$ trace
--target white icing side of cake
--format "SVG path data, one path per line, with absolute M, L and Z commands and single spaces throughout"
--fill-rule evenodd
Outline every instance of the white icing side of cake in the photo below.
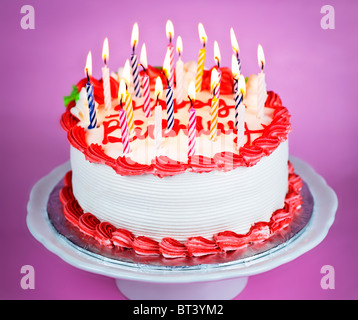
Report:
M 287 166 L 288 156 L 288 141 L 284 141 L 270 156 L 264 156 L 254 167 L 240 167 L 228 172 L 213 171 L 208 173 L 198 173 L 188 172 L 170 177 L 160 178 L 151 174 L 146 174 L 138 176 L 122 176 L 118 174 L 109 166 L 93 163 L 89 163 L 81 152 L 71 146 L 72 183 L 74 195 L 85 212 L 90 212 L 102 221 L 108 221 L 118 228 L 124 228 L 130 231 L 136 236 L 146 236 L 158 241 L 165 237 L 170 237 L 183 242 L 189 237 L 196 236 L 202 236 L 210 240 L 215 233 L 229 230 L 241 234 L 247 233 L 252 224 L 261 221 L 269 221 L 273 212 L 284 206 L 284 199 L 287 192 L 288 170 Z

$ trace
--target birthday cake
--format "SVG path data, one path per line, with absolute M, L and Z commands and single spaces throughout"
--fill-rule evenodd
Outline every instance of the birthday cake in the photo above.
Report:
M 262 69 L 260 73 L 244 79 L 240 72 L 240 60 L 233 58 L 232 69 L 216 66 L 209 70 L 202 68 L 199 53 L 199 62 L 181 62 L 181 56 L 173 67 L 172 32 L 163 68 L 154 68 L 146 63 L 145 46 L 142 50 L 140 61 L 143 70 L 139 71 L 134 42 L 131 58 L 124 67 L 110 74 L 106 65 L 102 68 L 103 78 L 98 80 L 91 76 L 91 56 L 87 58 L 86 77 L 75 85 L 70 96 L 65 97 L 66 110 L 61 117 L 61 125 L 66 132 L 70 146 L 71 171 L 66 174 L 60 196 L 67 222 L 104 246 L 115 246 L 144 255 L 161 255 L 168 258 L 209 255 L 239 249 L 268 239 L 277 232 L 286 228 L 301 205 L 302 182 L 288 159 L 288 135 L 291 130 L 289 113 L 278 95 L 272 91 L 267 91 Z M 220 59 L 216 53 L 215 60 Z

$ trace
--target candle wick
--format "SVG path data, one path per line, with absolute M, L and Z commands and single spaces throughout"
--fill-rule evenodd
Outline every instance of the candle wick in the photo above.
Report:
M 157 95 L 157 100 L 156 98 L 157 102 L 157 105 L 159 105 L 159 92 Z
M 86 67 L 86 72 L 88 83 L 90 83 L 90 78 L 89 77 L 88 70 Z
M 106 57 L 104 57 L 104 61 L 105 67 L 107 65 L 107 61 Z
M 143 64 L 141 62 L 140 65 L 143 69 L 145 73 L 146 71 L 147 73 L 147 71 Z
M 218 84 L 216 84 L 213 90 L 213 95 L 215 98 L 216 94 L 216 90 L 218 86 Z
M 133 44 L 132 52 L 134 56 L 135 53 L 136 41 L 136 40 L 135 40 Z
M 120 103 L 121 109 L 123 109 L 123 104 L 122 100 L 123 96 L 121 96 Z
M 188 97 L 190 101 L 191 107 L 193 107 L 193 102 L 189 94 Z

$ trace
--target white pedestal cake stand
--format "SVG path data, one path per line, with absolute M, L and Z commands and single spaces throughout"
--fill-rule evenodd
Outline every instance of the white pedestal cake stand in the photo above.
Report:
M 75 246 L 53 228 L 47 214 L 47 204 L 49 195 L 58 182 L 70 168 L 69 162 L 58 167 L 49 174 L 38 181 L 31 191 L 28 207 L 27 224 L 30 231 L 36 239 L 42 243 L 45 247 L 68 263 L 80 269 L 114 278 L 120 291 L 129 299 L 157 300 L 185 299 L 189 300 L 196 299 L 210 300 L 231 299 L 235 297 L 245 288 L 249 276 L 268 271 L 293 260 L 318 245 L 326 236 L 334 220 L 338 204 L 336 194 L 326 183 L 308 164 L 297 158 L 290 157 L 296 171 L 308 185 L 314 199 L 314 207 L 311 219 L 302 231 L 291 239 L 271 252 L 262 254 L 236 262 L 232 261 L 215 265 L 202 265 L 187 267 L 167 267 L 163 268 L 142 264 L 122 262 L 104 258 L 99 255 L 89 253 L 82 249 Z

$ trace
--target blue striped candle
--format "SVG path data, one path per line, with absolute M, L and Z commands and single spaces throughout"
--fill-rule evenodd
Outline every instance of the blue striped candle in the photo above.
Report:
M 137 97 L 141 97 L 140 84 L 140 80 L 138 66 L 138 60 L 136 54 L 132 53 L 130 58 L 131 62 L 131 67 L 133 78 L 134 88 L 135 96 Z
M 241 104 L 243 99 L 243 95 L 241 91 L 237 90 L 236 91 L 234 96 L 235 104 L 235 127 L 238 131 L 239 114 L 239 110 L 240 104 Z
M 173 91 L 172 87 L 168 86 L 167 89 L 166 94 L 167 112 L 167 129 L 169 130 L 173 129 L 174 125 L 174 112 L 173 95 Z
M 87 96 L 89 108 L 89 113 L 90 123 L 88 127 L 88 129 L 91 129 L 96 128 L 97 124 L 96 114 L 94 97 L 93 90 L 93 86 L 89 81 L 86 85 Z

